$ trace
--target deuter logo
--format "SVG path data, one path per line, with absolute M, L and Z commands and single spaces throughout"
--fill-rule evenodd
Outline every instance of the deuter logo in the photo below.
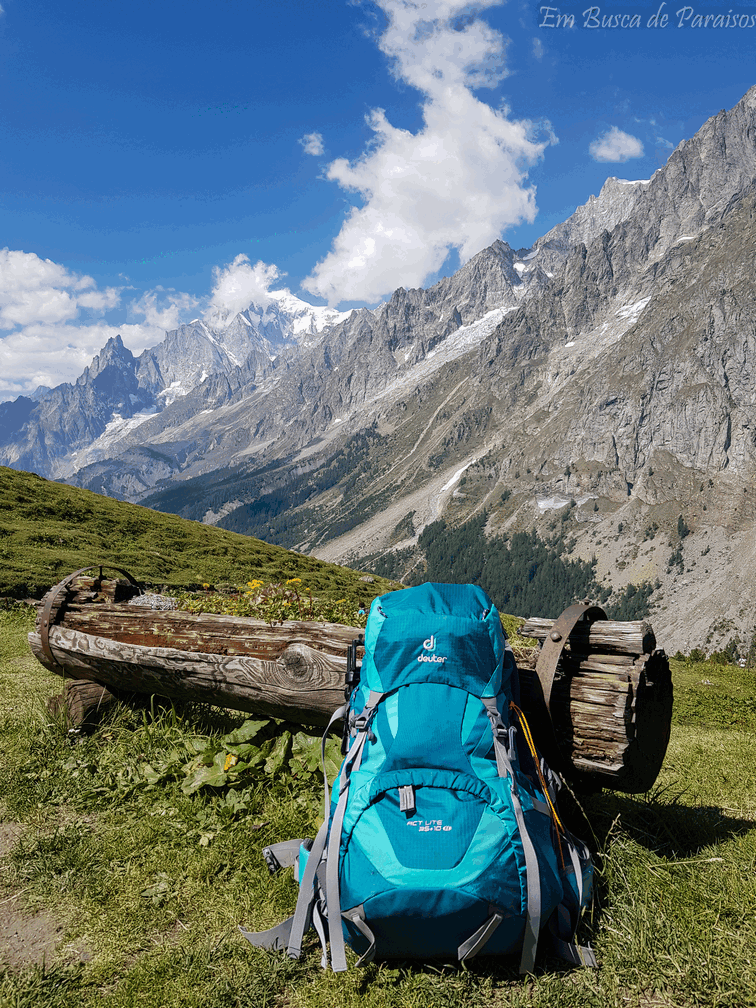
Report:
M 429 654 L 420 654 L 417 659 L 418 662 L 444 663 L 448 658 L 439 656 L 432 653 L 435 651 L 436 645 L 436 640 L 435 635 L 432 635 L 423 642 L 423 648 L 425 651 L 432 652 Z

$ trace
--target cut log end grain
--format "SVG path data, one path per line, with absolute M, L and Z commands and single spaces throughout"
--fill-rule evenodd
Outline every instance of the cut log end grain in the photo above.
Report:
M 606 620 L 576 626 L 561 657 L 551 699 L 551 712 L 559 750 L 577 784 L 598 785 L 633 793 L 647 791 L 657 778 L 669 742 L 673 695 L 669 663 L 664 652 L 657 649 L 653 631 L 646 622 L 624 623 Z M 548 720 L 539 697 L 535 667 L 538 652 L 534 650 L 519 663 L 524 707 L 532 716 L 535 739 L 549 745 Z M 522 634 L 546 640 L 554 620 L 530 619 L 521 629 Z
M 116 696 L 100 683 L 85 679 L 69 680 L 65 682 L 63 691 L 47 700 L 47 710 L 56 718 L 62 718 L 66 729 L 92 729 L 98 726 L 107 712 L 116 701 Z

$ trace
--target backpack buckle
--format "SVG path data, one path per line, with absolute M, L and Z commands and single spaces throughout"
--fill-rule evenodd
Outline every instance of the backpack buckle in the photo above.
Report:
M 281 870 L 282 866 L 269 846 L 262 849 L 262 854 L 269 872 L 272 876 Z

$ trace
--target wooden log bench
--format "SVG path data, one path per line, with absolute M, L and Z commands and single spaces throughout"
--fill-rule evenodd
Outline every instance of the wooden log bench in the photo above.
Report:
M 85 576 L 79 572 L 53 588 L 41 603 L 36 630 L 28 636 L 32 651 L 44 666 L 67 679 L 64 694 L 52 706 L 67 716 L 72 726 L 91 725 L 116 698 L 154 695 L 178 701 L 197 701 L 315 726 L 327 724 L 333 711 L 343 703 L 347 648 L 362 630 L 338 624 L 289 620 L 275 625 L 245 617 L 153 609 L 129 603 L 140 589 L 128 581 Z M 557 620 L 529 619 L 520 632 L 544 642 L 542 649 L 518 652 L 522 706 L 540 749 L 577 786 L 592 788 L 608 787 L 629 792 L 649 790 L 658 774 L 669 738 L 672 692 L 668 663 L 647 623 L 610 621 L 595 607 L 576 606 Z

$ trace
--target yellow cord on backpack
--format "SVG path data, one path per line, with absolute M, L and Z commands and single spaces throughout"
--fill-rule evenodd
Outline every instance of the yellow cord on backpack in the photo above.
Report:
M 540 765 L 540 758 L 537 752 L 528 723 L 523 712 L 514 702 L 510 702 L 510 709 L 514 710 L 520 723 L 525 739 L 532 756 L 545 798 L 551 810 L 554 821 L 558 832 L 565 833 L 566 831 L 559 818 L 558 814 L 549 794 L 548 786 L 543 776 Z

